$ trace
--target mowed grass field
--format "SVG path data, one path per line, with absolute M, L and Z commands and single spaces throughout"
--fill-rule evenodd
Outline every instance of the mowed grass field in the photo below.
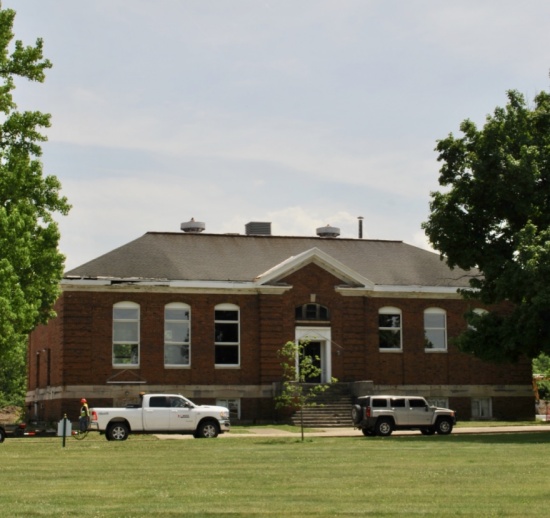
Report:
M 383 438 L 366 438 L 362 436 L 309 438 L 302 442 L 296 437 L 240 437 L 236 434 L 208 440 L 160 440 L 152 436 L 132 436 L 126 442 L 109 442 L 95 433 L 81 441 L 68 438 L 64 449 L 60 438 L 41 438 L 7 439 L 0 447 L 0 514 L 7 517 L 152 517 L 157 516 L 242 517 L 465 516 L 475 517 L 498 516 L 536 517 L 548 514 L 550 470 L 550 432 L 535 433 L 431 436 L 412 435 Z

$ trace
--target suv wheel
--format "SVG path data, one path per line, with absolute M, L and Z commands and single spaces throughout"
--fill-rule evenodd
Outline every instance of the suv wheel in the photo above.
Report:
M 375 429 L 376 435 L 381 436 L 390 436 L 392 432 L 392 424 L 390 420 L 388 419 L 379 419 L 376 424 Z
M 451 433 L 452 429 L 453 429 L 453 425 L 450 419 L 444 418 L 442 418 L 437 421 L 436 426 L 436 430 L 438 434 L 446 435 L 450 433 Z

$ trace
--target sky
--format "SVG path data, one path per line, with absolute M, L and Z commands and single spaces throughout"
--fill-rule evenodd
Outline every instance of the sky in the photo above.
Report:
M 270 222 L 273 235 L 315 236 L 318 226 L 338 226 L 342 238 L 358 238 L 358 216 L 363 217 L 363 238 L 401 241 L 424 248 L 430 247 L 420 225 L 429 217 L 430 192 L 439 190 L 436 142 L 451 133 L 460 135 L 459 124 L 467 118 L 482 126 L 487 115 L 506 103 L 506 92 L 514 88 L 530 99 L 550 86 L 550 3 L 545 0 L 463 0 L 452 2 L 437 0 L 152 0 L 2 0 L 2 7 L 15 9 L 14 37 L 29 45 L 42 37 L 45 57 L 54 63 L 43 84 L 18 81 L 15 96 L 19 109 L 37 110 L 53 116 L 42 155 L 44 174 L 57 176 L 72 207 L 68 216 L 56 216 L 61 232 L 60 247 L 69 270 L 152 231 L 180 232 L 180 223 L 194 219 L 205 223 L 207 233 L 245 233 L 246 222 Z

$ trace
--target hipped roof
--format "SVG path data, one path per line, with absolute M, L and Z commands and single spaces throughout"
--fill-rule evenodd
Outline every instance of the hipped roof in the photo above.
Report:
M 137 239 L 67 272 L 65 279 L 119 279 L 185 281 L 276 283 L 279 279 L 309 262 L 315 262 L 343 279 L 349 285 L 444 287 L 457 288 L 468 287 L 468 281 L 475 272 L 449 269 L 438 254 L 398 241 L 309 237 L 304 237 L 148 232 Z

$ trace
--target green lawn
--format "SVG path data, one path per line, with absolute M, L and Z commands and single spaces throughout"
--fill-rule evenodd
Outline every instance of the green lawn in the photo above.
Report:
M 116 517 L 193 516 L 200 517 L 247 516 L 295 517 L 396 516 L 540 516 L 545 514 L 550 474 L 550 432 L 499 435 L 397 436 L 386 438 L 344 437 L 308 438 L 302 443 L 298 437 L 250 437 L 228 436 L 210 440 L 159 440 L 151 436 L 131 436 L 127 442 L 109 442 L 93 433 L 81 442 L 68 437 L 65 449 L 60 438 L 7 439 L 0 447 L 0 508 L 3 516 L 18 517 L 50 516 L 61 517 Z

